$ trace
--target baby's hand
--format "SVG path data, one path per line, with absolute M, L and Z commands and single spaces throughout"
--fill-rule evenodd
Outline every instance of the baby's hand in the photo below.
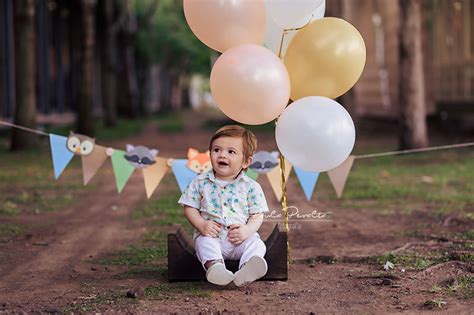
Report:
M 241 243 L 250 236 L 250 233 L 246 225 L 242 224 L 234 224 L 230 225 L 230 230 L 228 233 L 228 239 L 232 244 L 237 245 Z
M 199 231 L 201 235 L 212 237 L 218 237 L 219 233 L 221 229 L 221 224 L 218 223 L 213 221 L 204 221 L 200 227 L 199 226 Z

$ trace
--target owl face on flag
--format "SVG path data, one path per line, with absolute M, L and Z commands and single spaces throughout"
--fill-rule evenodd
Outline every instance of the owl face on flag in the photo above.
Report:
M 71 131 L 66 143 L 67 149 L 76 155 L 81 156 L 86 156 L 91 154 L 94 149 L 95 145 L 95 139 L 89 137 L 84 135 L 78 134 L 75 133 Z

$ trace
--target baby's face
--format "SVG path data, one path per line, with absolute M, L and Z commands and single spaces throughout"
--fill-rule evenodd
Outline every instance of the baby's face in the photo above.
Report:
M 217 139 L 212 143 L 210 155 L 212 166 L 216 174 L 217 179 L 230 180 L 234 179 L 242 168 L 248 167 L 248 163 L 244 163 L 243 158 L 243 147 L 242 138 L 238 137 L 222 137 Z

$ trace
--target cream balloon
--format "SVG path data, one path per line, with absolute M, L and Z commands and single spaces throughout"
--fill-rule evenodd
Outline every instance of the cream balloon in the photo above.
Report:
M 284 30 L 281 26 L 278 26 L 272 18 L 270 18 L 267 4 L 267 9 L 266 30 L 264 40 L 264 46 L 272 51 L 279 56 L 280 53 L 280 57 L 283 61 L 286 51 L 290 42 L 297 32 L 297 30 L 290 30 L 286 31 L 286 34 L 283 39 L 283 44 L 282 41 L 282 37 Z M 312 14 L 311 21 L 323 18 L 325 13 L 325 0 L 319 5 L 319 6 Z M 295 23 L 296 28 L 302 27 L 308 23 L 308 17 L 306 17 Z M 282 44 L 281 51 L 280 50 L 280 44 Z
M 354 26 L 344 20 L 330 17 L 317 20 L 300 30 L 290 42 L 285 58 L 285 64 L 291 77 L 291 99 L 295 100 L 305 97 L 315 95 L 324 96 L 330 98 L 335 98 L 347 92 L 357 81 L 362 73 L 366 59 L 366 49 L 363 38 Z
M 337 102 L 328 98 L 315 96 L 300 99 L 288 106 L 281 115 L 278 120 L 275 133 L 277 145 L 282 154 L 287 158 L 290 163 L 307 171 L 322 172 L 333 169 L 345 161 L 351 152 L 355 142 L 355 128 L 352 120 L 348 112 Z
M 287 105 L 290 93 L 290 82 L 286 68 L 277 56 L 268 49 L 258 45 L 241 45 L 225 51 L 216 61 L 211 71 L 210 84 L 212 94 L 221 111 L 232 119 L 245 124 L 255 125 L 267 123 L 277 118 Z
M 262 44 L 265 32 L 265 23 L 266 17 L 264 0 L 184 0 L 183 5 L 186 20 L 191 29 L 198 39 L 211 48 L 218 51 L 223 52 L 231 47 L 243 44 Z
M 276 24 L 284 29 L 288 29 L 295 28 L 303 26 L 299 25 L 302 20 L 306 20 L 305 24 L 310 20 L 313 12 L 324 3 L 324 0 L 266 0 L 267 11 L 269 16 L 274 20 Z

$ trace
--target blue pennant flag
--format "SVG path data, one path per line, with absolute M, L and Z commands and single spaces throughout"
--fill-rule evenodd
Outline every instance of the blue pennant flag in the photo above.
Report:
M 303 170 L 295 166 L 294 165 L 294 169 L 297 176 L 305 194 L 308 201 L 311 200 L 312 195 L 316 184 L 320 173 L 318 172 L 312 172 Z
M 197 174 L 197 173 L 194 172 L 186 165 L 188 161 L 187 159 L 175 159 L 174 161 L 173 159 L 172 169 L 180 189 L 182 193 L 183 192 L 191 182 Z
M 74 156 L 74 153 L 73 153 L 67 149 L 67 137 L 57 135 L 53 134 L 50 134 L 50 144 L 53 164 L 54 170 L 55 179 L 58 179 L 61 174 Z

